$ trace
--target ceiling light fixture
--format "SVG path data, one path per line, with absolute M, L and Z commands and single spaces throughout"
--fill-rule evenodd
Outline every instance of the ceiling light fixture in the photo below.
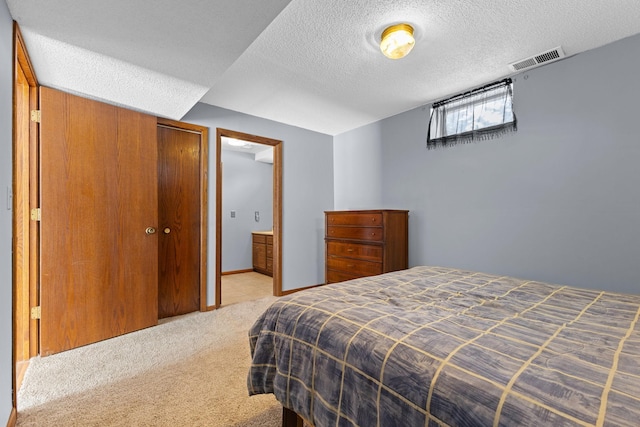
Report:
M 412 26 L 408 24 L 402 23 L 387 28 L 382 32 L 380 46 L 382 53 L 387 57 L 391 59 L 400 59 L 407 55 L 412 49 L 415 44 L 415 40 L 413 34 L 414 30 Z

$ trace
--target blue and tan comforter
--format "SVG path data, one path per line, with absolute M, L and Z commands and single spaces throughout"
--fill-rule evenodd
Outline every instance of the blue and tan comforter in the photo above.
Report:
M 249 394 L 274 393 L 277 399 L 316 427 L 337 426 L 640 426 L 640 296 L 594 291 L 437 267 L 417 267 L 407 270 L 320 287 L 280 298 L 260 317 L 249 333 L 253 360 L 248 379 Z

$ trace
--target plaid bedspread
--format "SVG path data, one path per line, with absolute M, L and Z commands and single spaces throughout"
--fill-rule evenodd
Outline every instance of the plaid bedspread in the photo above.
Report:
M 253 359 L 248 378 L 249 394 L 274 393 L 279 401 L 315 426 L 640 426 L 640 296 L 594 291 L 437 267 L 417 267 L 407 270 L 320 287 L 279 298 L 258 320 L 249 333 Z

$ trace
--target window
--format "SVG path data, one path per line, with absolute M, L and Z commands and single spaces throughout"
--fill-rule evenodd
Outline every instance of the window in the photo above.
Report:
M 513 84 L 510 78 L 499 82 L 493 83 L 478 89 L 443 100 L 433 104 L 429 126 L 427 141 L 427 145 L 429 149 L 494 138 L 508 132 L 517 131 L 517 121 L 513 109 Z

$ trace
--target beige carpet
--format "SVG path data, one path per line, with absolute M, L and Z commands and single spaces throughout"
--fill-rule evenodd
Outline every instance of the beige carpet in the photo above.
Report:
M 239 302 L 260 298 L 273 295 L 273 281 L 272 277 L 255 272 L 246 272 L 242 273 L 223 275 L 221 279 L 221 304 L 225 306 Z
M 18 426 L 176 426 L 275 427 L 281 424 L 281 408 L 272 395 L 247 397 L 246 380 L 250 358 L 247 331 L 255 320 L 276 298 L 268 297 L 259 300 L 239 303 L 210 312 L 196 313 L 164 320 L 161 325 L 48 357 L 32 359 L 18 396 Z

